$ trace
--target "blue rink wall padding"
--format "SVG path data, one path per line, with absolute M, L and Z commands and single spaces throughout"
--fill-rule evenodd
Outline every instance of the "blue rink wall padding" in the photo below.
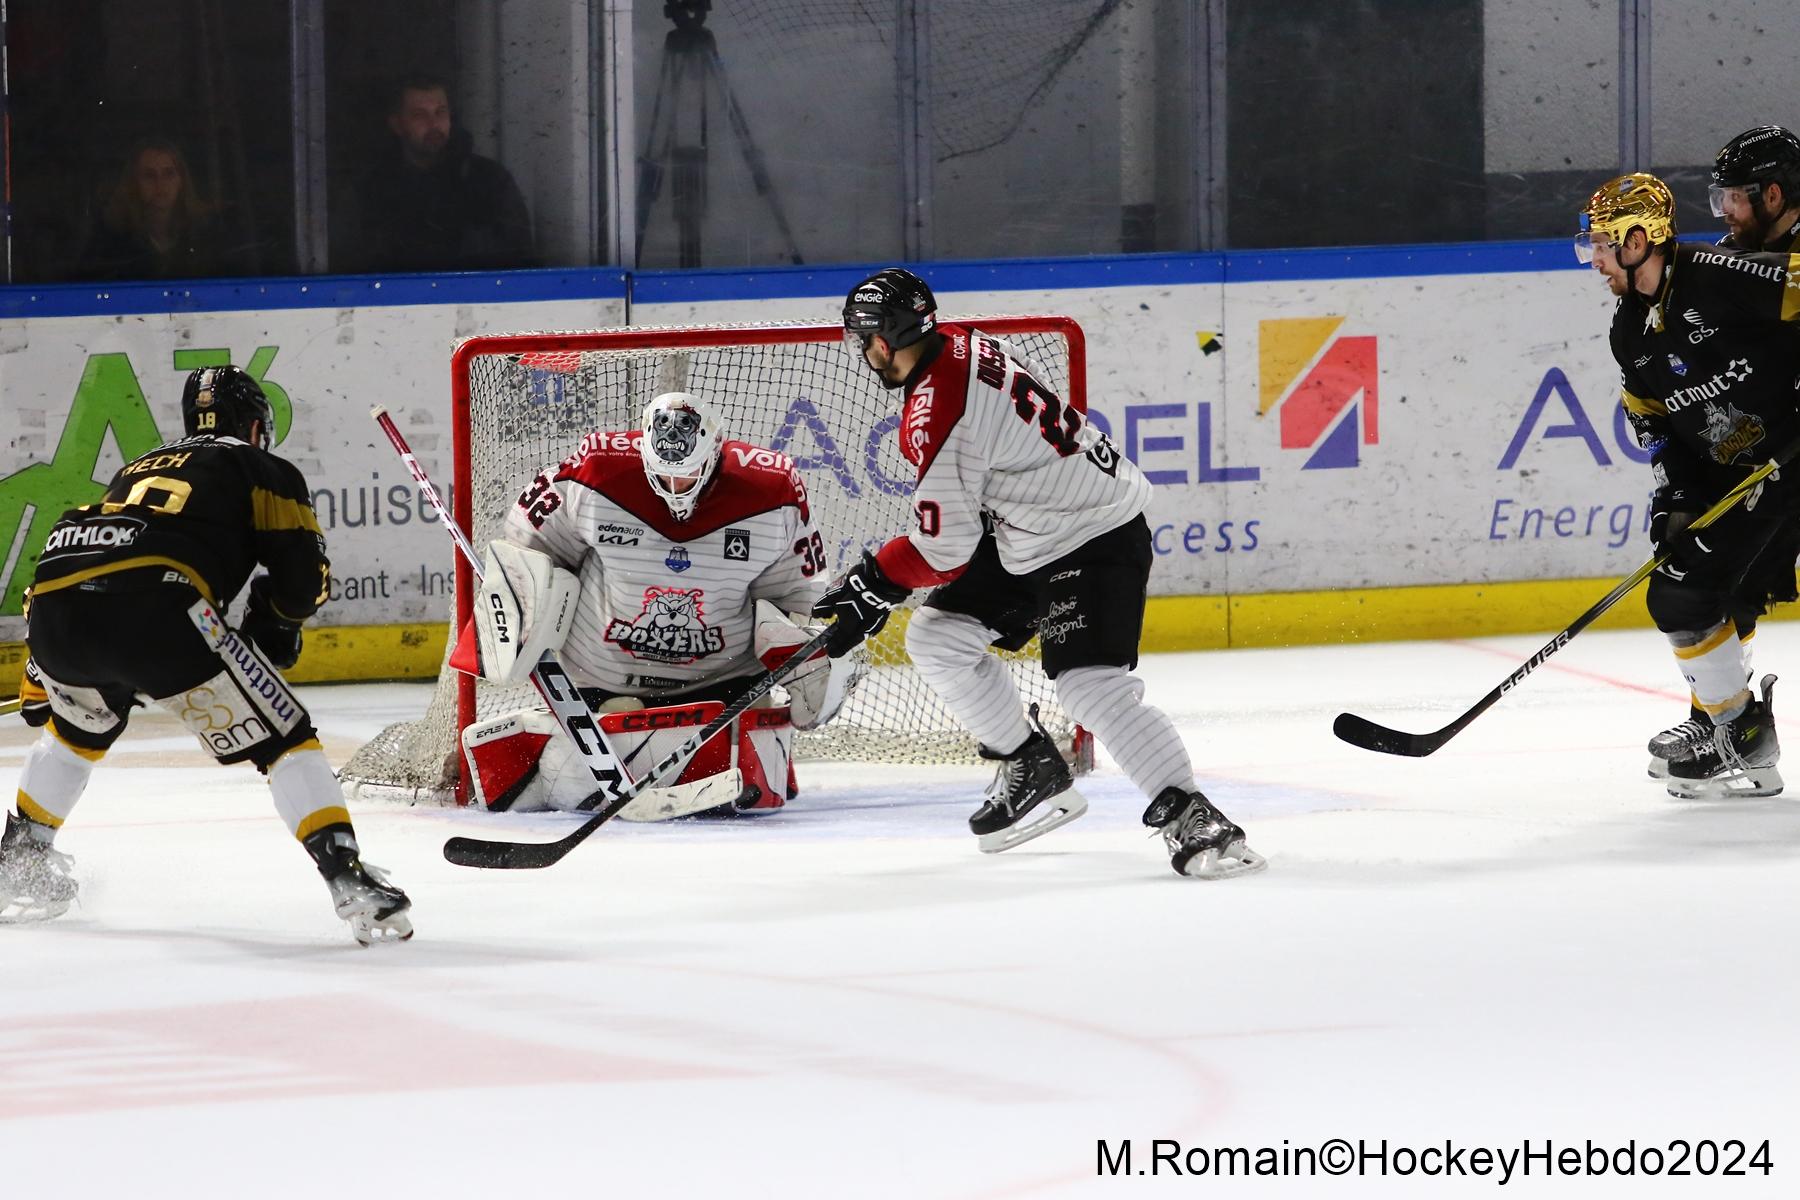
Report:
M 0 286 L 0 319 L 175 314 L 211 312 L 628 298 L 631 303 L 669 303 L 839 296 L 881 263 L 820 266 L 640 271 L 594 268 L 377 276 L 313 276 L 179 282 L 163 281 Z M 983 260 L 912 265 L 938 291 L 1041 291 L 1108 287 L 1507 273 L 1581 268 L 1564 238 L 1526 241 L 1184 254 Z

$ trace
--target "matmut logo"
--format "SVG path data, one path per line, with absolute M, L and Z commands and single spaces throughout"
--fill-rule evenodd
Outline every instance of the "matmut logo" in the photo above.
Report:
M 1379 372 L 1376 336 L 1335 336 L 1347 318 L 1343 316 L 1268 319 L 1259 322 L 1259 414 L 1266 415 L 1278 407 L 1280 448 L 1312 451 L 1301 469 L 1345 468 L 1360 465 L 1360 446 L 1378 443 Z

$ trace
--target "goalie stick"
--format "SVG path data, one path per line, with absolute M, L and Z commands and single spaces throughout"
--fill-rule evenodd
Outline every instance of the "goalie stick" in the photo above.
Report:
M 588 707 L 554 654 L 547 651 L 535 666 L 530 677 L 558 723 L 577 750 L 594 782 L 596 791 L 606 796 L 605 806 L 609 807 L 622 796 L 627 800 L 636 790 L 628 788 L 629 777 Z M 483 576 L 479 559 L 463 530 L 457 523 L 385 408 L 378 405 L 370 411 L 434 509 L 478 581 Z
M 9 700 L 0 701 L 0 716 L 10 715 L 19 711 L 22 705 L 22 699 L 17 696 Z
M 784 681 L 825 646 L 831 632 L 828 626 L 804 644 L 779 666 L 763 675 L 716 717 L 653 766 L 641 781 L 627 782 L 621 792 L 565 837 L 548 843 L 507 842 L 455 836 L 446 842 L 443 854 L 454 865 L 491 869 L 537 869 L 554 865 L 632 800 L 637 794 L 682 765 L 703 744 L 726 727 L 776 685 Z
M 1504 695 L 1662 565 L 1671 557 L 1664 553 L 1651 558 L 1594 604 L 1460 717 L 1434 732 L 1418 734 L 1393 729 L 1348 712 L 1338 714 L 1332 730 L 1338 738 L 1362 749 L 1401 756 L 1424 757 L 1434 753 L 1501 699 Z M 1799 440 L 1753 471 L 1715 504 L 1691 522 L 1683 536 L 1713 524 L 1800 452 Z

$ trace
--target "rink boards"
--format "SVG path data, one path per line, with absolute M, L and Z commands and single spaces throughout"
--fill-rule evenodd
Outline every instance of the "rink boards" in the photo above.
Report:
M 1088 335 L 1090 411 L 1157 486 L 1150 517 L 1156 553 L 1147 649 L 1181 649 L 1531 630 L 1562 625 L 1647 555 L 1649 472 L 1618 416 L 1616 376 L 1604 338 L 1613 301 L 1560 241 L 1473 245 L 943 264 L 925 268 L 945 312 L 1060 312 L 1076 317 Z M 180 380 L 194 366 L 235 360 L 262 378 L 276 406 L 280 451 L 307 474 L 335 566 L 334 596 L 310 634 L 301 679 L 419 675 L 436 671 L 449 601 L 450 544 L 367 415 L 375 402 L 393 410 L 429 471 L 449 481 L 448 354 L 454 339 L 477 332 L 797 319 L 831 321 L 860 268 L 678 272 L 578 271 L 0 289 L 0 395 L 9 436 L 0 440 L 0 645 L 20 639 L 19 601 L 36 547 L 60 510 L 92 499 L 119 463 L 178 433 Z M 804 434 L 783 448 L 804 465 L 832 457 Z M 838 443 L 856 445 L 868 431 L 832 428 Z M 1641 605 L 1627 601 L 1616 620 L 1641 620 Z

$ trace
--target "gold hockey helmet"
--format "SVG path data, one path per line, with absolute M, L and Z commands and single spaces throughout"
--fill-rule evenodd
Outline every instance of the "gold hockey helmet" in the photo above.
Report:
M 1676 233 L 1674 196 L 1667 185 L 1655 176 L 1640 171 L 1610 180 L 1594 192 L 1579 219 L 1580 229 L 1574 240 L 1576 255 L 1584 263 L 1592 263 L 1595 237 L 1612 246 L 1622 245 L 1632 228 L 1643 227 L 1652 246 L 1673 240 Z

